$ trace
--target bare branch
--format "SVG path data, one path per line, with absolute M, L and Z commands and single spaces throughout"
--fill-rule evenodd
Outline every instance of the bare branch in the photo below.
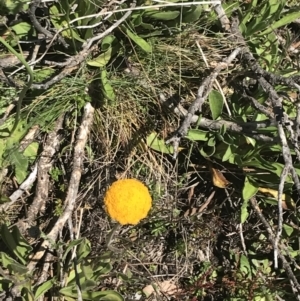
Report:
M 187 115 L 184 120 L 182 124 L 173 137 L 168 140 L 167 143 L 173 142 L 174 152 L 174 157 L 176 158 L 178 152 L 178 148 L 181 137 L 186 135 L 190 126 L 192 122 L 192 118 L 197 111 L 201 112 L 203 103 L 207 98 L 219 73 L 229 65 L 237 56 L 241 50 L 241 48 L 237 48 L 232 52 L 224 62 L 219 63 L 213 71 L 201 84 L 198 90 L 197 96 L 195 100 L 190 107 Z
M 71 217 L 75 205 L 81 177 L 82 167 L 84 156 L 84 151 L 88 136 L 93 120 L 94 109 L 89 102 L 84 106 L 84 112 L 82 122 L 78 134 L 77 138 L 77 142 L 75 146 L 73 160 L 73 169 L 69 183 L 69 186 L 64 206 L 64 210 L 63 214 L 59 217 L 55 225 L 47 236 L 47 238 L 41 245 L 38 251 L 33 257 L 31 262 L 27 265 L 29 271 L 33 271 L 37 263 L 43 256 L 47 248 L 51 246 L 51 243 L 55 242 L 57 238 L 59 233 L 63 228 L 68 219 Z

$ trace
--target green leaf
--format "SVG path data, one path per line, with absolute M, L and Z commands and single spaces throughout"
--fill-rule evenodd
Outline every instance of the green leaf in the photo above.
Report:
M 90 279 L 86 279 L 85 281 L 81 283 L 81 289 L 84 291 L 93 290 L 97 288 L 97 282 Z
M 96 67 L 101 67 L 99 68 L 106 66 L 107 64 L 110 60 L 112 56 L 116 53 L 119 48 L 116 37 L 112 35 L 109 35 L 104 38 L 101 44 L 101 49 L 103 52 L 97 57 L 87 62 L 88 65 Z
M 174 150 L 172 146 L 171 145 L 167 145 L 163 139 L 159 139 L 157 133 L 153 132 L 147 138 L 147 144 L 148 146 L 156 151 L 161 152 L 167 154 L 173 154 L 174 152 Z
M 82 291 L 82 296 L 83 300 L 106 301 L 124 301 L 124 298 L 118 293 L 114 291 L 108 290 L 105 291 L 91 292 Z M 65 296 L 77 298 L 77 291 L 75 287 L 66 287 L 62 289 L 59 292 Z
M 291 234 L 292 234 L 294 230 L 293 227 L 292 227 L 287 224 L 283 224 L 283 228 L 287 236 L 291 236 Z
M 99 260 L 97 263 L 97 264 L 92 263 L 92 267 L 95 275 L 94 274 L 94 279 L 96 279 L 96 280 L 101 276 L 105 275 L 111 271 L 113 267 L 112 266 L 110 262 L 103 262 Z
M 248 217 L 249 214 L 248 209 L 248 202 L 250 198 L 254 196 L 257 193 L 258 189 L 259 188 L 252 184 L 248 176 L 247 178 L 246 176 L 242 193 L 243 199 L 243 203 L 241 207 L 241 215 L 240 217 L 241 223 L 244 223 Z
M 31 159 L 35 159 L 37 155 L 39 146 L 39 143 L 37 142 L 34 142 L 30 143 L 24 151 L 23 154 L 24 156 L 29 158 Z
M 34 81 L 40 82 L 45 80 L 55 73 L 55 69 L 51 67 L 43 67 L 43 68 L 35 70 L 34 71 Z
M 112 56 L 112 48 L 109 48 L 108 50 L 103 53 L 102 53 L 97 57 L 92 60 L 91 60 L 86 63 L 90 66 L 95 67 L 101 67 L 99 68 L 106 66 L 107 64 L 110 60 Z
M 113 44 L 117 42 L 117 40 L 115 36 L 113 35 L 109 35 L 107 36 L 102 40 L 101 44 L 101 48 L 103 51 L 107 50 L 112 47 Z
M 12 200 L 8 197 L 0 194 L 0 204 L 3 204 L 11 201 Z
M 56 281 L 56 277 L 54 277 L 49 280 L 41 284 L 37 289 L 34 295 L 35 300 L 39 298 L 41 296 L 45 294 L 46 292 L 52 288 Z
M 153 10 L 155 11 L 151 11 L 147 10 L 149 11 L 145 11 L 144 16 L 148 17 L 152 19 L 159 20 L 167 21 L 169 20 L 173 20 L 177 18 L 179 16 L 180 12 L 178 11 L 164 11 L 166 12 L 161 11 Z
M 64 250 L 64 254 L 62 258 L 62 261 L 65 261 L 66 258 L 70 250 L 71 250 L 76 246 L 80 245 L 84 240 L 86 238 L 81 238 L 74 240 L 69 243 L 65 251 Z
M 193 141 L 207 141 L 209 138 L 208 134 L 209 132 L 202 130 L 194 129 L 192 129 L 188 131 L 186 138 Z
M 217 91 L 216 90 L 212 90 L 209 95 L 209 101 L 210 109 L 212 114 L 212 118 L 215 120 L 220 116 L 223 110 L 223 99 L 221 94 Z
M 284 15 L 281 19 L 267 27 L 269 28 L 259 34 L 261 36 L 265 35 L 272 32 L 273 30 L 291 23 L 292 22 L 293 22 L 299 18 L 300 18 L 300 12 L 299 8 L 291 8 L 291 9 L 284 13 Z
M 0 260 L 3 266 L 3 267 L 8 269 L 10 273 L 15 275 L 22 276 L 28 273 L 28 269 L 27 268 L 25 265 L 22 265 L 16 261 L 4 252 L 0 252 Z
M 84 258 L 85 258 L 90 254 L 91 250 L 91 245 L 90 241 L 86 238 L 83 238 L 83 239 L 77 250 L 77 262 L 80 263 L 80 261 Z
M 14 148 L 19 145 L 20 140 L 24 137 L 27 132 L 28 125 L 26 125 L 26 121 L 22 121 L 20 120 L 16 129 L 13 133 L 12 135 L 7 138 L 6 151 L 9 155 L 10 153 L 12 148 Z M 11 124 L 11 128 L 13 125 L 14 124 Z
M 84 260 L 81 265 L 82 270 L 83 274 L 86 279 L 92 279 L 94 275 L 94 271 L 92 266 L 90 260 Z
M 241 207 L 241 211 L 240 220 L 242 224 L 246 221 L 249 215 L 248 208 L 248 200 L 244 200 Z
M 1 225 L 0 233 L 2 240 L 9 249 L 12 252 L 16 255 L 21 262 L 22 264 L 26 264 L 28 255 L 32 252 L 32 248 L 27 242 L 21 234 L 16 226 L 14 226 L 10 232 L 7 227 L 5 223 Z
M 28 163 L 28 158 L 23 155 L 22 153 L 17 150 L 15 150 L 10 153 L 10 162 L 15 168 L 15 175 L 18 183 L 20 184 L 26 179 L 28 172 L 28 167 L 29 161 Z
M 32 28 L 30 24 L 26 22 L 21 22 L 11 27 L 12 29 L 18 37 L 21 37 L 26 36 L 31 29 Z
M 24 0 L 18 0 L 20 1 L 12 0 L 2 0 L 0 4 L 0 8 L 3 9 L 4 9 L 4 11 L 14 15 L 22 11 L 26 11 L 28 8 L 28 1 Z M 3 15 L 2 11 L 1 14 L 2 15 Z M 4 6 L 3 8 L 1 7 Z
M 114 102 L 116 97 L 115 96 L 114 90 L 110 83 L 108 78 L 107 77 L 107 72 L 106 70 L 102 70 L 101 73 L 102 89 L 105 96 L 109 101 Z
M 240 266 L 239 268 L 241 272 L 245 275 L 249 277 L 251 277 L 251 268 L 248 258 L 244 255 L 242 254 L 240 257 Z
M 148 43 L 142 38 L 135 34 L 130 30 L 127 28 L 125 29 L 126 33 L 130 39 L 136 43 L 142 50 L 149 53 L 152 52 L 152 46 Z
M 256 185 L 252 184 L 250 178 L 246 176 L 243 189 L 242 194 L 244 200 L 247 201 L 257 193 L 258 189 L 258 187 Z
M 70 28 L 69 23 L 68 13 L 66 13 L 62 14 L 58 8 L 60 3 L 57 4 L 51 5 L 50 10 L 50 18 L 52 23 L 57 30 L 64 28 L 64 29 L 61 33 L 62 36 L 68 39 L 75 39 L 79 41 L 80 42 L 84 43 L 85 41 L 86 40 L 82 39 L 76 30 Z M 63 2 L 62 2 L 61 3 L 65 3 Z
M 182 19 L 182 23 L 192 23 L 198 21 L 203 11 L 203 6 L 201 5 L 192 5 L 187 11 L 183 13 Z
M 214 155 L 216 149 L 215 145 L 216 141 L 215 142 L 215 137 L 213 136 L 212 138 L 211 136 L 207 142 L 207 144 L 203 146 L 200 150 L 200 154 L 204 157 L 212 157 L 210 156 Z
M 231 156 L 233 155 L 232 147 L 230 144 L 227 148 L 226 152 L 225 153 L 222 158 L 222 162 L 224 162 L 228 161 Z M 233 145 L 233 149 L 236 150 L 236 149 Z

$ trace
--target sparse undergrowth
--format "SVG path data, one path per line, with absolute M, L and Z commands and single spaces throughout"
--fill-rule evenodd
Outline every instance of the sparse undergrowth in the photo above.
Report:
M 300 123 L 299 100 L 300 85 L 299 74 L 299 6 L 292 1 L 226 1 L 222 4 L 188 5 L 186 1 L 172 1 L 173 7 L 157 1 L 117 1 L 60 1 L 4 1 L 0 2 L 0 78 L 0 165 L 1 171 L 0 238 L 0 300 L 229 300 L 300 300 L 299 269 L 299 194 L 300 156 L 298 144 Z M 137 225 L 118 227 L 106 214 L 103 199 L 108 188 L 116 179 L 135 178 L 147 184 L 152 196 L 152 208 L 149 215 Z

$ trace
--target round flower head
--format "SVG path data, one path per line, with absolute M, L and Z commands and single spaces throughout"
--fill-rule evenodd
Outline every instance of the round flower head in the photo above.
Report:
M 141 182 L 135 179 L 122 179 L 124 180 L 119 180 L 113 183 L 106 193 L 104 199 L 105 204 L 107 213 L 109 214 L 111 218 L 117 221 L 122 225 L 129 224 L 136 225 L 142 219 L 146 217 L 151 207 L 152 203 L 152 199 L 149 192 L 148 188 Z

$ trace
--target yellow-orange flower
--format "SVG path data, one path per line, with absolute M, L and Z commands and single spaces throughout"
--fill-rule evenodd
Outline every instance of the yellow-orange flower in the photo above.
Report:
M 142 219 L 146 217 L 151 207 L 152 203 L 152 199 L 148 189 L 143 183 L 135 179 L 122 179 L 124 180 L 119 180 L 113 183 L 107 191 L 105 195 L 104 201 L 106 208 L 107 213 L 109 214 L 111 218 L 117 221 L 122 225 L 129 224 L 136 225 Z

